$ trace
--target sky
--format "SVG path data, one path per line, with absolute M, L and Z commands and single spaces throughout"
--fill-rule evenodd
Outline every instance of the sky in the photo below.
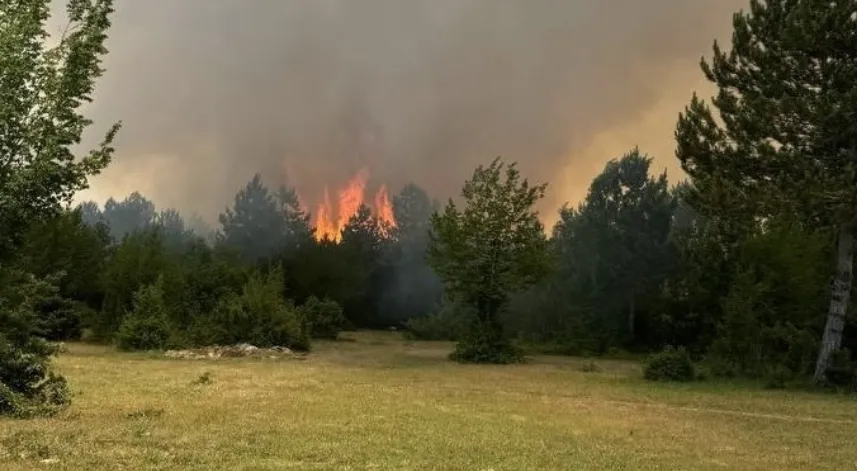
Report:
M 113 121 L 122 120 L 114 161 L 79 198 L 102 201 L 138 190 L 161 207 L 172 207 L 214 221 L 238 190 L 258 171 L 271 186 L 289 182 L 308 203 L 320 200 L 325 184 L 334 190 L 363 167 L 370 172 L 370 187 L 384 184 L 393 191 L 412 181 L 442 200 L 455 195 L 476 166 L 498 157 L 517 162 L 530 180 L 549 183 L 548 195 L 538 208 L 549 225 L 563 202 L 576 203 L 585 196 L 588 184 L 607 162 L 636 146 L 654 158 L 655 171 L 667 170 L 673 182 L 682 177 L 674 155 L 673 131 L 677 117 L 696 90 L 707 99 L 712 93 L 699 68 L 699 60 L 710 55 L 713 39 L 729 42 L 732 14 L 747 5 L 747 0 L 118 0 L 104 64 L 106 72 L 86 113 L 96 121 L 85 142 L 95 142 Z M 348 130 L 362 131 L 365 141 L 356 145 Z

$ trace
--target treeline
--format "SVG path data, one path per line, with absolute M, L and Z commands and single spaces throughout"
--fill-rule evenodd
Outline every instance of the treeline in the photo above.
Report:
M 339 329 L 396 327 L 417 338 L 459 340 L 473 308 L 444 290 L 428 259 L 434 203 L 424 190 L 410 184 L 392 199 L 397 227 L 387 227 L 364 206 L 347 224 L 340 243 L 314 239 L 309 215 L 298 204 L 294 191 L 285 186 L 271 192 L 256 175 L 237 195 L 209 239 L 189 229 L 176 210 L 157 211 L 151 202 L 136 192 L 120 202 L 110 200 L 103 209 L 90 202 L 32 227 L 20 251 L 21 263 L 38 276 L 57 275 L 59 292 L 42 306 L 45 334 L 50 339 L 78 338 L 86 328 L 97 341 L 117 341 L 134 349 L 237 342 L 309 348 L 311 336 L 335 337 Z M 505 334 L 520 344 L 559 354 L 602 355 L 618 350 L 655 353 L 668 345 L 685 347 L 694 360 L 704 360 L 714 375 L 804 377 L 812 372 L 824 326 L 830 276 L 834 269 L 835 234 L 826 228 L 810 227 L 784 215 L 747 226 L 740 232 L 692 207 L 692 182 L 670 187 L 665 174 L 653 173 L 650 158 L 636 150 L 609 162 L 591 184 L 586 199 L 576 207 L 563 207 L 546 245 L 551 266 L 545 277 L 525 290 L 510 293 L 499 315 Z M 849 318 L 844 347 L 854 349 L 853 323 Z M 335 313 L 322 316 L 316 312 L 323 299 Z M 158 342 L 128 340 L 132 332 Z M 302 313 L 303 305 L 317 306 Z
M 0 414 L 24 415 L 55 410 L 69 403 L 65 379 L 50 372 L 48 357 L 57 350 L 48 340 L 80 337 L 86 331 L 95 339 L 132 349 L 243 341 L 308 349 L 314 337 L 335 338 L 339 329 L 402 326 L 413 337 L 457 339 L 453 359 L 495 363 L 521 360 L 521 344 L 571 354 L 607 354 L 617 349 L 656 353 L 645 372 L 649 379 L 693 379 L 698 362 L 713 374 L 767 379 L 778 385 L 811 378 L 818 384 L 856 388 L 853 256 L 857 217 L 857 90 L 857 13 L 854 1 L 752 0 L 748 11 L 735 14 L 732 50 L 725 52 L 715 43 L 712 60 L 702 62 L 702 72 L 719 89 L 710 104 L 694 96 L 677 121 L 675 153 L 689 179 L 671 188 L 664 175 L 651 172 L 651 160 L 636 149 L 606 165 L 579 206 L 562 208 L 559 222 L 548 236 L 533 208 L 546 191 L 544 185 L 529 183 L 514 166 L 498 160 L 476 169 L 457 199 L 438 209 L 418 186 L 407 186 L 394 200 L 396 227 L 387 227 L 362 206 L 343 231 L 341 243 L 315 240 L 306 214 L 289 188 L 267 189 L 256 176 L 235 198 L 213 233 L 169 210 L 159 212 L 141 195 L 67 211 L 72 196 L 109 163 L 119 124 L 112 126 L 96 149 L 79 157 L 71 151 L 90 122 L 77 109 L 92 96 L 113 8 L 111 0 L 69 3 L 70 34 L 49 51 L 43 48 L 49 0 L 1 6 L 0 36 L 3 40 L 0 153 Z
M 298 324 L 329 338 L 331 329 L 401 326 L 408 318 L 428 314 L 441 299 L 442 286 L 425 261 L 429 219 L 434 208 L 425 191 L 409 184 L 392 201 L 398 225 L 389 228 L 363 205 L 343 230 L 341 242 L 315 239 L 309 216 L 297 203 L 295 192 L 286 186 L 271 192 L 256 175 L 235 197 L 234 202 L 220 217 L 220 226 L 212 233 L 192 230 L 176 210 L 157 211 L 154 204 L 137 192 L 120 201 L 108 200 L 103 209 L 92 201 L 32 226 L 20 249 L 18 261 L 38 277 L 59 274 L 57 298 L 43 304 L 44 335 L 51 339 L 77 339 L 85 332 L 95 341 L 112 341 L 131 332 L 122 326 L 129 322 L 143 336 L 140 317 L 145 315 L 144 302 L 159 319 L 145 325 L 163 332 L 150 336 L 162 340 L 141 342 L 146 348 L 238 342 L 270 344 L 276 340 L 262 338 L 256 333 L 272 332 L 271 323 L 282 323 L 290 333 L 277 336 L 278 345 L 309 348 L 305 333 L 290 326 Z M 337 325 L 321 325 L 318 313 L 303 317 L 300 307 L 314 305 L 313 312 L 326 306 L 323 302 L 340 307 L 342 313 L 333 316 Z M 283 314 L 275 319 L 263 318 L 276 313 Z

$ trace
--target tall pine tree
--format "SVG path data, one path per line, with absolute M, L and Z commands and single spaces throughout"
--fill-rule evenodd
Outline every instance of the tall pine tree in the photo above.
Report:
M 749 12 L 735 13 L 732 51 L 724 52 L 715 41 L 712 62 L 702 61 L 703 74 L 720 89 L 712 102 L 720 120 L 706 103 L 695 96 L 677 123 L 677 156 L 693 181 L 695 206 L 707 213 L 744 222 L 786 212 L 819 227 L 832 229 L 837 235 L 837 264 L 826 323 L 814 379 L 823 381 L 831 353 L 840 347 L 852 283 L 854 233 L 857 221 L 857 86 L 857 3 L 851 0 L 751 0 Z

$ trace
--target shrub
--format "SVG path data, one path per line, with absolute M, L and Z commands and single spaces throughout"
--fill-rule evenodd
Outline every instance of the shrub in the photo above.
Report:
M 471 315 L 471 311 L 463 311 L 466 317 L 459 319 L 461 327 L 459 338 L 454 351 L 450 356 L 451 360 L 462 363 L 493 364 L 511 364 L 524 362 L 524 353 L 505 336 L 501 326 L 494 322 L 481 322 L 475 315 Z
M 281 346 L 294 347 L 301 339 L 301 325 L 297 311 L 282 295 L 283 275 L 281 268 L 277 268 L 265 275 L 253 274 L 244 286 L 241 298 L 242 315 L 240 330 L 247 337 L 239 340 L 248 342 L 260 347 Z
M 645 379 L 652 381 L 691 381 L 695 379 L 695 367 L 687 351 L 684 347 L 675 348 L 671 346 L 666 346 L 663 351 L 653 355 L 649 358 L 645 367 L 644 375 Z
M 300 308 L 300 313 L 302 318 L 307 324 L 302 328 L 311 332 L 311 337 L 325 339 L 336 339 L 343 328 L 345 321 L 342 309 L 339 304 L 332 300 L 328 299 L 320 300 L 312 295 Z
M 52 414 L 71 403 L 65 378 L 50 371 L 50 357 L 57 353 L 58 348 L 37 335 L 39 326 L 37 306 L 56 292 L 55 287 L 48 282 L 14 270 L 0 270 L 0 415 L 23 417 Z
M 413 340 L 452 341 L 458 340 L 461 335 L 464 320 L 472 317 L 473 313 L 468 309 L 456 303 L 446 300 L 433 313 L 410 319 L 405 323 L 405 333 L 406 337 Z
M 163 297 L 162 279 L 159 279 L 155 284 L 142 287 L 134 294 L 134 306 L 132 311 L 126 315 L 121 325 L 116 338 L 118 347 L 123 350 L 150 350 L 163 349 L 167 347 L 171 338 L 171 331 L 167 307 Z
M 57 295 L 53 295 L 38 304 L 39 319 L 38 334 L 46 339 L 51 341 L 70 340 L 79 340 L 82 334 L 81 319 L 87 313 L 85 304 L 70 300 Z
M 283 276 L 281 269 L 277 268 L 266 274 L 253 273 L 243 287 L 241 294 L 226 294 L 220 298 L 210 315 L 199 315 L 191 324 L 190 331 L 186 336 L 196 345 L 229 345 L 239 343 L 250 343 L 259 347 L 283 346 L 299 350 L 306 350 L 310 349 L 309 322 L 302 322 L 302 317 L 296 308 L 282 297 Z
M 474 331 L 460 339 L 450 357 L 451 360 L 462 363 L 491 364 L 511 364 L 524 362 L 524 353 L 507 339 L 488 332 Z

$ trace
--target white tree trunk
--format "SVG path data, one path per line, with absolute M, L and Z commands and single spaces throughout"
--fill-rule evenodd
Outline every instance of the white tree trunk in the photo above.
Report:
M 831 354 L 841 346 L 843 331 L 850 298 L 852 283 L 854 235 L 847 229 L 841 228 L 837 237 L 837 270 L 832 286 L 830 303 L 824 332 L 815 370 L 814 379 L 818 384 L 825 380 L 825 376 Z

